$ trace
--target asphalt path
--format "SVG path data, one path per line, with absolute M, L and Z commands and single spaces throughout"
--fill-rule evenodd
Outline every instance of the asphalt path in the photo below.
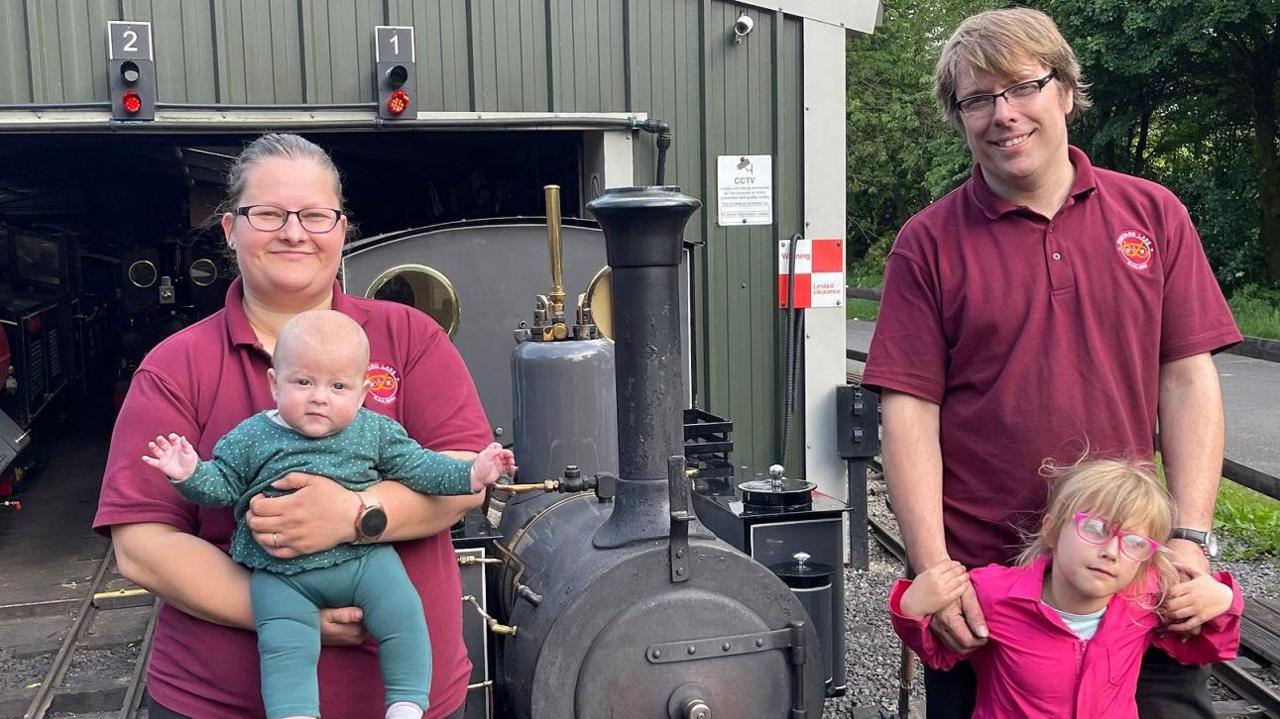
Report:
M 1213 359 L 1220 375 L 1226 413 L 1226 458 L 1275 477 L 1280 477 L 1280 364 L 1222 352 Z M 867 352 L 874 330 L 874 322 L 848 320 L 847 349 Z M 849 361 L 850 370 L 861 369 L 861 363 Z

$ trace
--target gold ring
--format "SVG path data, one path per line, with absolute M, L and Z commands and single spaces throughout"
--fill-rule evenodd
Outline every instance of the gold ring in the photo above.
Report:
M 273 548 L 279 548 L 279 536 L 280 536 L 278 532 L 273 532 L 272 535 L 273 544 Z

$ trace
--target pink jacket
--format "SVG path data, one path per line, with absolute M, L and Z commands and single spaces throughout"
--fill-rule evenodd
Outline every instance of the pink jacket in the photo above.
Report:
M 1243 598 L 1231 575 L 1223 571 L 1214 577 L 1233 589 L 1234 599 L 1227 613 L 1203 625 L 1201 633 L 1183 642 L 1179 636 L 1156 632 L 1160 622 L 1153 612 L 1140 606 L 1128 591 L 1113 597 L 1092 640 L 1081 640 L 1068 629 L 1056 612 L 1040 600 L 1047 556 L 1026 567 L 987 566 L 969 573 L 990 631 L 989 643 L 967 657 L 956 653 L 937 640 L 928 627 L 928 618 L 913 620 L 901 615 L 900 600 L 909 583 L 900 579 L 892 589 L 890 599 L 893 627 L 904 642 L 928 665 L 941 671 L 968 657 L 978 677 L 976 719 L 1035 718 L 1137 719 L 1135 693 L 1142 655 L 1154 643 L 1181 663 L 1199 665 L 1236 658 Z

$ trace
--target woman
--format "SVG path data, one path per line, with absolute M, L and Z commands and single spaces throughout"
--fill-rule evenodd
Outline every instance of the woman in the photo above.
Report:
M 209 456 L 215 441 L 244 418 L 274 405 L 266 376 L 277 333 L 294 314 L 315 308 L 332 308 L 359 321 L 371 341 L 370 377 L 376 379 L 364 406 L 397 419 L 420 444 L 465 459 L 492 440 L 472 380 L 446 334 L 428 316 L 406 306 L 345 295 L 335 281 L 347 226 L 338 171 L 322 149 L 299 136 L 272 134 L 248 144 L 230 171 L 227 210 L 221 227 L 242 275 L 228 289 L 224 309 L 165 340 L 150 353 L 135 375 L 115 426 L 94 529 L 111 536 L 121 573 L 164 599 L 148 672 L 152 718 L 237 719 L 263 715 L 247 572 L 225 554 L 234 526 L 231 510 L 196 507 L 183 501 L 160 474 L 139 459 L 149 439 L 169 431 L 187 435 L 201 456 Z M 249 523 L 255 539 L 275 557 L 288 558 L 353 541 L 393 541 L 424 604 L 434 662 L 428 719 L 461 717 L 470 667 L 461 637 L 460 580 L 447 529 L 480 502 L 480 496 L 426 496 L 391 481 L 358 495 L 324 477 L 294 473 L 275 485 L 294 492 L 282 497 L 253 499 Z M 382 695 L 375 649 L 366 643 L 357 607 L 329 608 L 322 613 L 323 648 L 319 668 L 322 714 L 342 718 L 382 717 Z M 385 510 L 386 529 L 368 518 Z

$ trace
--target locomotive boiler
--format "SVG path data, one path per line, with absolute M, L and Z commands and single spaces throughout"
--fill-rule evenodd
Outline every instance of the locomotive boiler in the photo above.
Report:
M 500 612 L 508 627 L 499 641 L 498 682 L 514 715 L 523 718 L 616 717 L 668 717 L 675 719 L 722 717 L 817 717 L 821 714 L 824 678 L 817 634 L 801 601 L 773 572 L 709 532 L 694 516 L 684 460 L 678 282 L 682 229 L 701 203 L 670 186 L 611 189 L 586 206 L 603 229 L 613 284 L 614 363 L 617 410 L 617 472 L 567 473 L 558 480 L 559 488 L 585 491 L 537 494 L 521 504 L 518 516 L 503 516 L 498 551 L 505 556 L 498 575 Z

